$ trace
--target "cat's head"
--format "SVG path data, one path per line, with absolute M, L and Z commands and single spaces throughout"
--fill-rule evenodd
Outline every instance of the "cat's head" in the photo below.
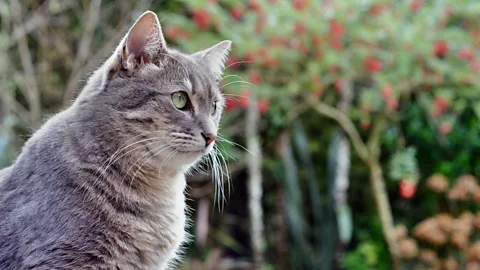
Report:
M 164 166 L 188 166 L 212 150 L 217 134 L 218 127 L 224 105 L 224 98 L 219 88 L 219 83 L 226 58 L 231 46 L 231 41 L 223 41 L 207 49 L 191 54 L 185 54 L 167 47 L 157 15 L 152 12 L 146 12 L 136 21 L 113 54 L 101 69 L 101 87 L 92 87 L 103 91 L 100 96 L 96 93 L 82 93 L 81 99 L 93 99 L 101 97 L 103 105 L 111 108 L 110 113 L 114 113 L 125 130 L 131 132 L 130 137 L 138 136 L 135 141 L 146 140 L 142 143 L 147 145 L 146 157 L 159 161 Z

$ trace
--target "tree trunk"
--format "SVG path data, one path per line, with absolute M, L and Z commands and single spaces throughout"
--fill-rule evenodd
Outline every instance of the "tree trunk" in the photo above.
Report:
M 248 170 L 249 174 L 248 185 L 249 200 L 248 205 L 249 209 L 251 234 L 251 243 L 255 265 L 255 269 L 260 269 L 263 267 L 264 259 L 264 231 L 263 218 L 262 197 L 263 193 L 261 167 L 262 161 L 262 155 L 260 146 L 258 130 L 259 114 L 257 110 L 257 99 L 256 94 L 253 90 L 250 95 L 250 103 L 247 115 L 246 138 L 247 136 L 247 147 L 252 154 L 248 158 Z
M 399 269 L 400 265 L 398 248 L 397 243 L 395 236 L 393 218 L 389 201 L 385 185 L 385 181 L 383 177 L 383 172 L 381 167 L 377 159 L 369 159 L 368 165 L 370 169 L 370 179 L 375 200 L 381 221 L 382 225 L 383 233 L 391 256 L 394 269 Z

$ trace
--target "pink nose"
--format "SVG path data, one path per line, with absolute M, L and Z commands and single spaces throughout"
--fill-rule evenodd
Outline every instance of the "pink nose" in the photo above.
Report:
M 204 138 L 206 142 L 206 146 L 210 145 L 211 143 L 215 141 L 216 137 L 215 135 L 211 134 L 203 134 L 202 132 L 202 135 Z

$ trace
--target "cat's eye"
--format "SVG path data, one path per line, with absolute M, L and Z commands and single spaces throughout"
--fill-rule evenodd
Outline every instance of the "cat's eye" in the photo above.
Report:
M 180 91 L 172 94 L 171 97 L 173 103 L 176 108 L 181 110 L 186 108 L 188 104 L 188 96 L 186 92 Z
M 217 111 L 217 102 L 213 102 L 211 109 L 211 115 L 215 115 Z

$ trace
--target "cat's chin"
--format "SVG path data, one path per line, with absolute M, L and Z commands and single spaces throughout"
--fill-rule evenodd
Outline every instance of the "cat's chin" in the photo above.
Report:
M 190 151 L 175 151 L 174 155 L 163 157 L 159 157 L 154 161 L 154 165 L 158 167 L 161 170 L 165 169 L 177 171 L 184 171 L 199 161 L 202 157 L 210 152 L 206 150 Z

